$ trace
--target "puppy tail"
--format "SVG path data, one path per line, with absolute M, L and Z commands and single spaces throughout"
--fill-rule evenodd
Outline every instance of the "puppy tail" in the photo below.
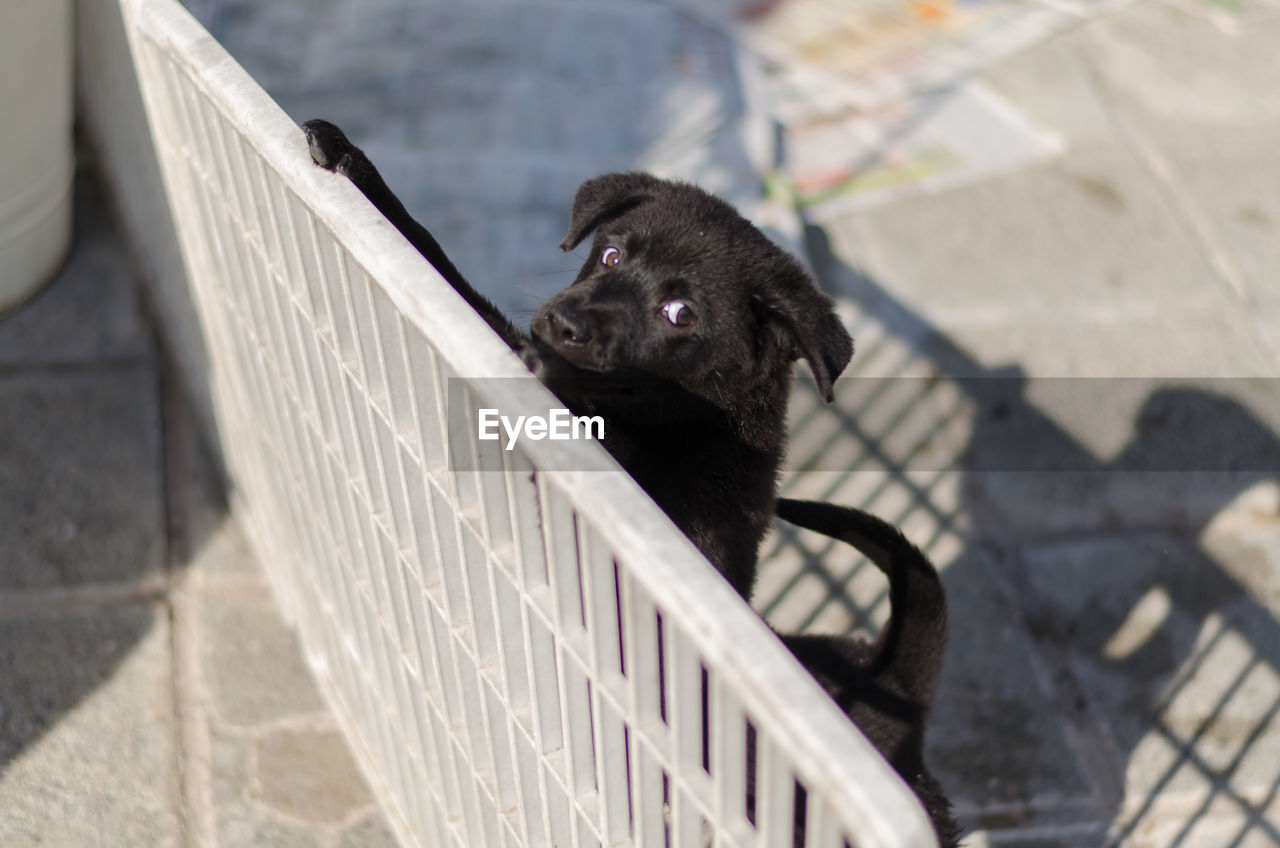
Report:
M 891 609 L 889 621 L 877 641 L 869 670 L 876 679 L 892 681 L 896 690 L 921 704 L 930 704 L 941 667 L 947 639 L 947 615 L 945 593 L 936 570 L 926 556 L 890 524 L 864 511 L 820 502 L 778 499 L 776 514 L 789 523 L 818 532 L 852 546 L 871 560 L 888 578 Z

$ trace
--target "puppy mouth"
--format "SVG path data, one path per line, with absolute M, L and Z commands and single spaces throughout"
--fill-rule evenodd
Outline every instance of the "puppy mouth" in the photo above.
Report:
M 530 333 L 539 349 L 540 354 L 552 354 L 580 369 L 605 374 L 617 369 L 608 353 L 608 345 L 602 345 L 602 339 L 596 337 L 586 316 L 576 309 L 567 310 L 562 307 L 543 307 L 531 322 Z
M 570 364 L 578 369 L 602 375 L 614 374 L 620 370 L 605 354 L 598 342 L 589 343 L 582 341 L 569 340 L 541 313 L 535 319 L 530 329 L 532 337 L 541 355 L 552 355 Z
M 585 394 L 599 399 L 612 398 L 622 400 L 669 391 L 674 384 L 671 379 L 642 367 L 620 363 L 597 345 L 575 345 L 548 340 L 534 329 L 531 333 L 537 353 L 543 362 L 538 372 L 558 385 L 573 383 L 578 394 Z
M 537 373 L 554 391 L 569 390 L 576 395 L 588 395 L 595 398 L 628 398 L 645 391 L 645 386 L 655 378 L 646 372 L 601 361 L 579 348 L 569 348 L 549 342 L 534 329 L 531 334 L 540 362 Z

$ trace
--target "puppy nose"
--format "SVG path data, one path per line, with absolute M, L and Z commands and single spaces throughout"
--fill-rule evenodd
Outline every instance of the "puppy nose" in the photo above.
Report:
M 565 344 L 576 345 L 584 344 L 591 339 L 591 331 L 586 316 L 580 311 L 569 304 L 563 302 L 554 305 L 546 314 L 546 318 L 550 331 L 549 335 L 555 340 Z

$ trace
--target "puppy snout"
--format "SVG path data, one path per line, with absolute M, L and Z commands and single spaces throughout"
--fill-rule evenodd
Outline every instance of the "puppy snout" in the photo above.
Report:
M 546 340 L 565 345 L 583 345 L 590 341 L 592 337 L 590 324 L 585 314 L 570 303 L 562 302 L 553 305 L 544 312 Z

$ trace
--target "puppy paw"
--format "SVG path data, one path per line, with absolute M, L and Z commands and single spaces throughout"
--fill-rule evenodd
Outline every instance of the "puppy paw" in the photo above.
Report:
M 344 173 L 351 160 L 351 156 L 358 151 L 337 126 L 322 119 L 315 119 L 304 122 L 301 126 L 308 143 L 311 156 L 316 165 L 330 171 Z
M 544 357 L 538 349 L 535 342 L 531 341 L 525 341 L 514 350 L 520 358 L 527 369 L 536 376 L 541 376 L 540 372 L 544 369 Z

